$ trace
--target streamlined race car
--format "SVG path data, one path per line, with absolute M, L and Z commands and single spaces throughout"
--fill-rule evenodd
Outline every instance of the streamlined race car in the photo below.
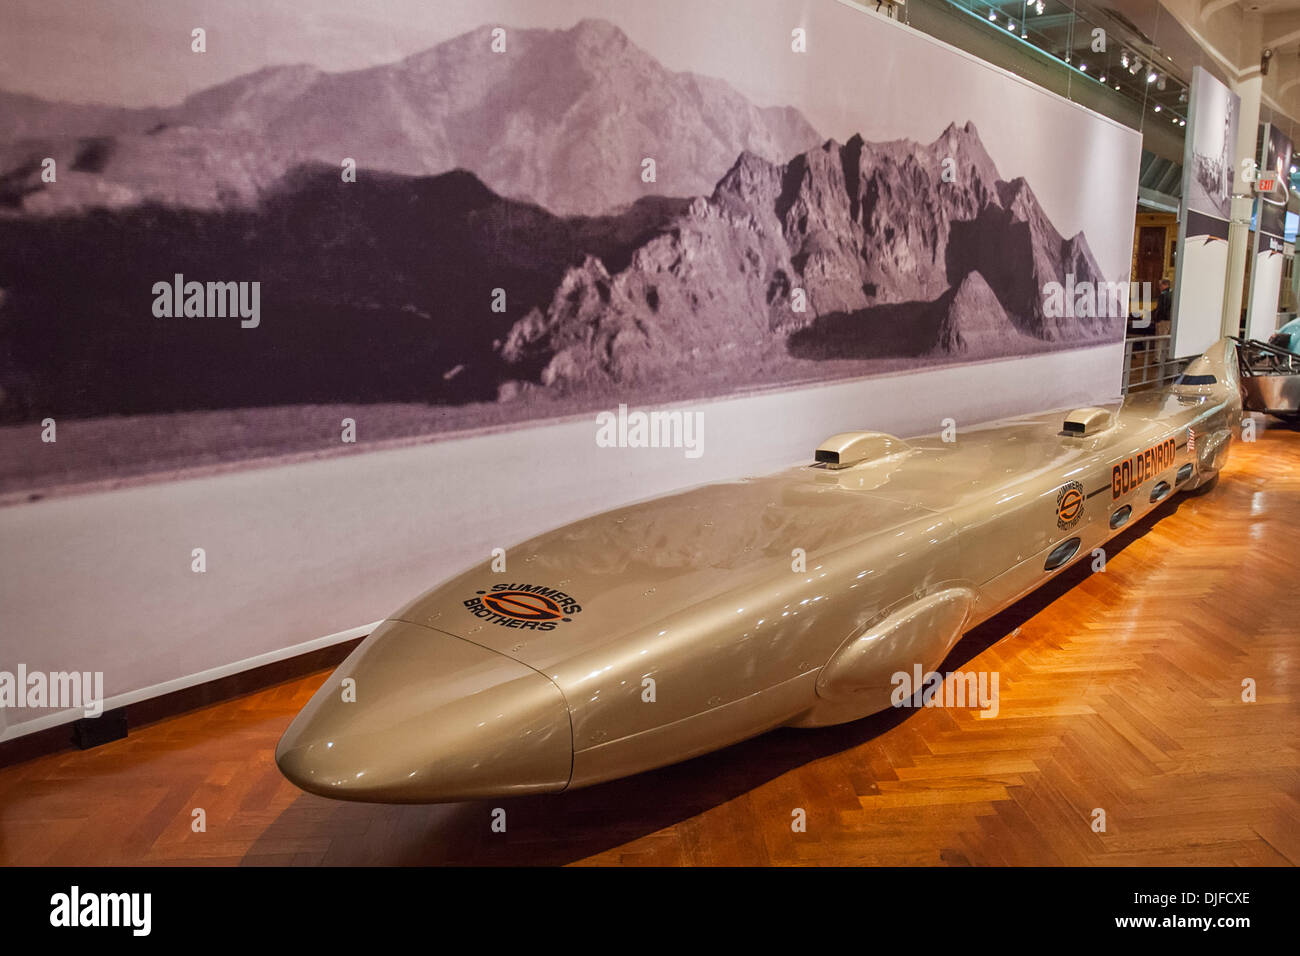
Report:
M 1121 406 L 1036 414 L 960 432 L 953 442 L 937 437 L 904 440 L 870 430 L 832 436 L 815 449 L 812 462 L 766 477 L 719 483 L 614 510 L 541 535 L 510 549 L 507 575 L 484 563 L 440 585 L 393 614 L 349 656 L 291 724 L 275 751 L 279 768 L 298 787 L 333 798 L 381 802 L 438 802 L 564 791 L 682 761 L 780 726 L 813 727 L 851 721 L 890 707 L 895 675 L 936 668 L 963 633 L 1044 583 L 1177 492 L 1207 485 L 1223 466 L 1242 413 L 1236 344 L 1225 339 L 1192 363 L 1179 381 L 1163 391 L 1131 395 Z

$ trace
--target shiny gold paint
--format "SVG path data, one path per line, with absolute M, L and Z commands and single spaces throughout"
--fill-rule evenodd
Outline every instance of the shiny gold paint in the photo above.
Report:
M 823 447 L 860 461 L 795 467 L 767 477 L 714 484 L 605 513 L 538 536 L 509 550 L 507 574 L 495 574 L 486 561 L 413 601 L 361 645 L 291 725 L 276 752 L 282 771 L 304 789 L 344 799 L 435 802 L 580 787 L 689 758 L 782 725 L 813 726 L 855 719 L 889 706 L 889 674 L 937 667 L 960 635 L 1052 577 L 1043 564 L 1057 544 L 1078 537 L 1077 561 L 1114 535 L 1109 515 L 1128 504 L 1135 520 L 1156 506 L 1149 492 L 1189 461 L 1195 467 L 1179 491 L 1204 484 L 1221 468 L 1242 413 L 1234 346 L 1226 339 L 1190 366 L 1189 374 L 1215 374 L 1216 385 L 1182 386 L 1130 397 L 1121 407 L 1045 413 L 960 431 L 952 443 L 938 437 L 900 440 L 868 432 L 833 436 Z M 582 606 L 548 631 L 484 622 L 465 607 L 497 584 L 556 587 Z M 1112 491 L 1112 466 L 1172 437 L 1177 449 L 1167 467 L 1117 498 Z M 1058 492 L 1071 481 L 1083 486 L 1082 513 L 1064 530 L 1058 524 Z M 349 676 L 357 680 L 357 703 L 339 701 L 339 682 Z M 1186 446 L 1188 427 L 1196 429 L 1195 455 Z M 1066 431 L 1067 416 L 1085 428 Z

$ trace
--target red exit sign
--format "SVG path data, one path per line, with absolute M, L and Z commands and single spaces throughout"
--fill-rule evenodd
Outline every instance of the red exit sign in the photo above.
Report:
M 1257 181 L 1257 189 L 1261 192 L 1270 192 L 1274 191 L 1276 184 L 1276 179 L 1270 178 L 1266 179 L 1262 178 Z

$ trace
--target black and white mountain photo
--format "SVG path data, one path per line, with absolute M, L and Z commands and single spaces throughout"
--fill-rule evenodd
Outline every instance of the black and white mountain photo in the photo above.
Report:
M 1119 339 L 1123 317 L 1057 317 L 1044 310 L 1044 285 L 1122 280 L 1128 252 L 1109 240 L 1103 267 L 1083 229 L 1054 220 L 1036 190 L 1064 191 L 1046 164 L 1032 177 L 1003 170 L 990 154 L 981 125 L 1004 120 L 953 112 L 929 138 L 880 135 L 880 112 L 865 100 L 828 128 L 798 100 L 758 102 L 723 78 L 668 67 L 607 17 L 585 17 L 561 27 L 479 26 L 393 61 L 348 71 L 274 62 L 155 107 L 62 101 L 23 91 L 0 92 L 0 417 L 0 491 L 53 481 L 131 474 L 314 449 L 336 439 L 335 430 L 311 425 L 370 407 L 367 440 L 462 432 L 631 402 L 645 404 L 1072 348 Z M 50 416 L 85 421 L 113 450 L 95 459 L 48 456 L 43 466 L 5 451 L 5 432 Z M 258 283 L 259 320 L 181 314 L 184 283 Z M 175 314 L 160 315 L 154 286 L 176 282 Z

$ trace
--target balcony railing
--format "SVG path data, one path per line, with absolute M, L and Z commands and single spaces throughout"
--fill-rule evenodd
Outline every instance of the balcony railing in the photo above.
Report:
M 1123 388 L 1124 394 L 1169 384 L 1181 374 L 1190 362 L 1190 358 L 1176 359 L 1171 356 L 1171 335 L 1153 335 L 1129 337 L 1125 341 Z

